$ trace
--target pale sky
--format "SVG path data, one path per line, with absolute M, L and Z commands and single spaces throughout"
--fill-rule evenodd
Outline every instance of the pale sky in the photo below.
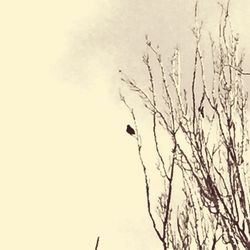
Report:
M 189 63 L 191 34 L 190 29 L 193 21 L 192 0 L 162 0 L 156 1 L 134 0 L 81 0 L 61 1 L 55 0 L 33 1 L 29 0 L 19 1 L 12 0 L 0 3 L 0 73 L 1 88 L 0 93 L 0 167 L 0 249 L 7 250 L 23 249 L 28 250 L 39 250 L 94 249 L 96 237 L 100 235 L 100 250 L 158 250 L 162 249 L 155 236 L 146 212 L 143 177 L 137 155 L 135 141 L 125 133 L 127 123 L 131 123 L 131 119 L 126 109 L 119 101 L 118 90 L 120 83 L 118 69 L 122 69 L 134 77 L 140 79 L 142 67 L 141 56 L 144 50 L 144 37 L 146 33 L 160 46 L 168 59 L 177 43 L 183 50 L 183 63 Z M 233 1 L 233 22 L 240 34 L 250 72 L 249 56 L 250 52 L 248 46 L 250 39 L 248 32 L 250 24 L 250 4 L 248 0 Z M 203 0 L 201 14 L 206 22 L 205 27 L 209 30 L 215 26 L 218 14 L 215 2 Z

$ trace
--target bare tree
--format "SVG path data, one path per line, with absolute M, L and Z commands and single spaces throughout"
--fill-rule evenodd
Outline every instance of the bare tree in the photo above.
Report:
M 193 74 L 189 90 L 181 88 L 180 50 L 176 47 L 171 62 L 171 72 L 167 72 L 163 63 L 161 54 L 158 47 L 153 46 L 151 41 L 146 37 L 147 53 L 142 57 L 148 73 L 148 87 L 141 86 L 122 72 L 122 82 L 140 97 L 145 108 L 152 115 L 152 134 L 157 161 L 158 172 L 162 182 L 162 188 L 159 192 L 156 206 L 151 193 L 149 171 L 150 167 L 144 159 L 142 137 L 140 131 L 136 113 L 122 93 L 121 98 L 130 112 L 134 122 L 136 144 L 144 175 L 148 214 L 151 220 L 154 230 L 162 244 L 164 250 L 169 249 L 217 249 L 218 244 L 224 245 L 226 249 L 250 249 L 250 226 L 249 213 L 250 206 L 249 173 L 246 155 L 247 147 L 249 143 L 247 127 L 247 94 L 244 89 L 244 77 L 250 74 L 243 71 L 243 61 L 244 55 L 239 52 L 239 35 L 233 32 L 230 21 L 229 7 L 230 1 L 225 5 L 220 4 L 221 16 L 218 22 L 218 37 L 214 40 L 210 34 L 212 65 L 205 65 L 204 58 L 201 48 L 202 32 L 202 23 L 198 18 L 198 6 L 197 1 L 194 8 L 195 24 L 192 30 L 195 44 L 193 68 L 189 71 Z M 176 207 L 173 203 L 174 190 L 174 178 L 182 179 L 183 185 L 183 203 Z M 160 129 L 165 131 L 171 141 L 171 148 L 160 146 L 161 138 Z M 207 78 L 205 73 L 206 69 L 212 69 Z M 153 69 L 158 66 L 160 77 Z

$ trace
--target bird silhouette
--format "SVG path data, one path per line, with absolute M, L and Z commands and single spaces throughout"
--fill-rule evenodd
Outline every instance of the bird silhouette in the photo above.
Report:
M 127 125 L 126 132 L 132 136 L 135 135 L 135 130 L 129 125 Z

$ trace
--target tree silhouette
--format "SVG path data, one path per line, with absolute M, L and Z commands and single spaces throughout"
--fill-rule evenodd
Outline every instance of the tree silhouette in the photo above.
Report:
M 243 71 L 243 55 L 239 51 L 239 39 L 238 34 L 234 33 L 230 25 L 229 0 L 226 5 L 220 4 L 221 16 L 218 25 L 218 36 L 216 40 L 210 35 L 212 61 L 212 71 L 208 78 L 204 76 L 206 67 L 201 47 L 201 38 L 202 23 L 198 18 L 198 3 L 196 2 L 194 10 L 195 24 L 192 30 L 194 36 L 195 46 L 193 62 L 193 67 L 190 71 L 192 78 L 189 90 L 181 89 L 180 52 L 179 48 L 175 49 L 171 62 L 171 71 L 167 72 L 162 60 L 162 56 L 158 48 L 153 46 L 152 42 L 146 36 L 147 53 L 142 57 L 147 70 L 149 79 L 147 87 L 138 85 L 135 81 L 122 74 L 121 80 L 129 89 L 140 97 L 145 108 L 152 117 L 151 131 L 155 149 L 157 169 L 161 179 L 162 187 L 157 196 L 156 205 L 152 193 L 152 186 L 149 173 L 150 165 L 145 159 L 143 152 L 145 146 L 142 142 L 143 136 L 140 132 L 140 126 L 136 113 L 127 99 L 121 93 L 121 98 L 131 114 L 134 124 L 133 133 L 136 139 L 138 153 L 144 174 L 147 210 L 154 230 L 164 249 L 196 249 L 203 250 L 226 249 L 250 249 L 250 175 L 246 155 L 249 142 L 247 126 L 247 94 L 244 88 L 244 77 L 250 74 Z M 183 200 L 176 208 L 173 203 L 173 197 L 176 191 L 175 178 L 180 186 L 182 182 Z M 162 146 L 162 131 L 166 134 L 172 148 Z M 160 74 L 160 81 L 154 69 L 153 62 L 158 66 Z

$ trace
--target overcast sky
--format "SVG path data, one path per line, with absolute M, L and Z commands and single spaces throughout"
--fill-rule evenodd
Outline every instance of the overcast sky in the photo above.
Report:
M 193 0 L 159 0 L 155 1 L 135 0 L 81 0 L 61 1 L 55 0 L 33 1 L 29 0 L 19 1 L 12 0 L 1 3 L 0 14 L 1 45 L 0 52 L 1 73 L 0 106 L 1 121 L 0 126 L 0 201 L 0 249 L 9 250 L 19 249 L 34 250 L 94 249 L 96 237 L 100 235 L 100 250 L 140 250 L 157 250 L 161 248 L 154 234 L 146 212 L 143 177 L 136 153 L 135 141 L 125 133 L 126 124 L 131 122 L 130 116 L 119 100 L 118 91 L 120 84 L 118 69 L 122 69 L 135 78 L 141 79 L 142 66 L 141 57 L 145 49 L 144 42 L 145 33 L 149 35 L 153 42 L 159 44 L 168 59 L 177 44 L 182 50 L 183 65 L 190 65 L 190 57 L 192 53 L 192 36 L 190 30 L 193 23 Z M 250 72 L 249 54 L 250 4 L 248 0 L 232 1 L 232 18 L 234 27 L 240 34 L 246 54 L 246 72 L 248 65 Z M 201 2 L 201 16 L 205 23 L 204 30 L 213 32 L 219 16 L 217 1 L 205 1 Z

